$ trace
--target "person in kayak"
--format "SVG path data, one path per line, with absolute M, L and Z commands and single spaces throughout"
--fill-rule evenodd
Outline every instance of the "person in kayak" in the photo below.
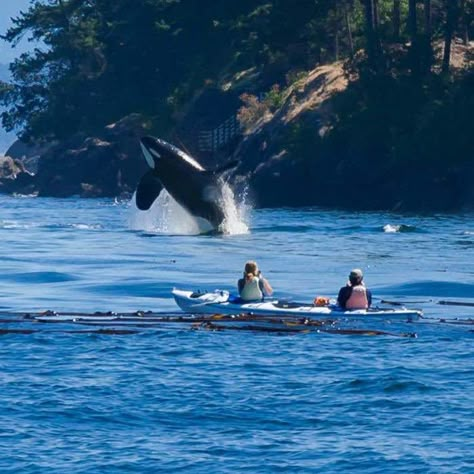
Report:
M 337 301 L 339 306 L 345 309 L 366 309 L 371 306 L 372 298 L 371 291 L 364 286 L 362 269 L 353 269 L 349 275 L 349 280 L 346 285 L 340 289 Z
M 238 290 L 241 299 L 246 301 L 261 300 L 266 296 L 272 296 L 273 290 L 269 282 L 264 278 L 255 261 L 248 261 L 245 265 L 244 273 L 242 278 L 238 280 Z

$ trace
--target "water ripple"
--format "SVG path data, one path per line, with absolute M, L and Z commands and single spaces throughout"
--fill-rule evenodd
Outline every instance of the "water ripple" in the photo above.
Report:
M 0 196 L 3 214 L 0 224 L 1 305 L 7 312 L 1 315 L 0 364 L 0 473 L 174 473 L 326 473 L 464 473 L 473 471 L 474 446 L 472 345 L 474 334 L 465 319 L 473 316 L 472 307 L 437 305 L 441 299 L 471 302 L 474 294 L 474 258 L 471 242 L 472 215 L 413 216 L 378 213 L 347 213 L 318 209 L 253 211 L 249 235 L 215 236 L 172 236 L 164 234 L 148 239 L 126 227 L 128 204 L 107 200 L 14 199 Z M 130 333 L 96 333 L 97 327 L 37 323 L 14 318 L 11 312 L 51 309 L 77 311 L 154 309 L 158 311 L 177 310 L 168 293 L 172 286 L 234 289 L 246 260 L 255 257 L 279 294 L 310 301 L 318 294 L 334 297 L 352 267 L 361 267 L 378 303 L 383 298 L 403 305 L 413 301 L 424 309 L 426 319 L 419 322 L 344 322 L 348 328 L 380 330 L 394 335 L 415 331 L 419 338 L 375 337 L 319 333 L 295 334 L 270 334 L 248 331 L 196 331 L 184 326 L 137 327 Z M 382 231 L 386 225 L 401 226 L 393 237 Z M 23 329 L 32 333 L 9 333 L 7 329 Z

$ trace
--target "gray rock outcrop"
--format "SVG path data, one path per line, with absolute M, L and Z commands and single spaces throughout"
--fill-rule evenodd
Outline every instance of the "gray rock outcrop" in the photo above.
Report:
M 40 196 L 65 197 L 76 195 L 83 197 L 111 197 L 131 194 L 146 168 L 145 162 L 141 157 L 139 138 L 147 133 L 146 121 L 139 114 L 132 114 L 117 122 L 109 125 L 96 137 L 89 137 L 78 134 L 65 141 L 42 147 L 28 147 L 17 143 L 8 150 L 18 158 L 5 157 L 4 173 L 0 177 L 0 191 L 27 194 L 36 193 Z M 29 164 L 33 164 L 34 177 L 25 170 Z

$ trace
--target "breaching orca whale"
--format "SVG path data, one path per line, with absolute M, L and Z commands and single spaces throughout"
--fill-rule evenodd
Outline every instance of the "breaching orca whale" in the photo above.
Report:
M 224 183 L 222 173 L 236 167 L 239 161 L 234 161 L 214 170 L 206 170 L 193 158 L 178 148 L 162 139 L 146 136 L 140 140 L 141 148 L 148 165 L 151 169 L 141 178 L 137 188 L 135 198 L 137 207 L 141 210 L 148 210 L 164 187 L 174 199 L 192 215 L 206 219 L 216 229 L 224 219 L 222 190 Z

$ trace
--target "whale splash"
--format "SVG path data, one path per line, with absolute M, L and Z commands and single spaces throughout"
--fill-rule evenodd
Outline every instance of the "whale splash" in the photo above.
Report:
M 216 230 L 207 220 L 193 215 L 180 205 L 164 188 L 151 207 L 145 211 L 137 209 L 134 195 L 131 200 L 128 224 L 130 229 L 166 235 L 195 235 L 212 232 Z M 221 205 L 225 216 L 217 231 L 222 234 L 231 235 L 245 234 L 249 233 L 249 228 L 246 222 L 249 210 L 244 194 L 241 200 L 237 203 L 232 189 L 225 183 L 222 189 L 222 200 Z

